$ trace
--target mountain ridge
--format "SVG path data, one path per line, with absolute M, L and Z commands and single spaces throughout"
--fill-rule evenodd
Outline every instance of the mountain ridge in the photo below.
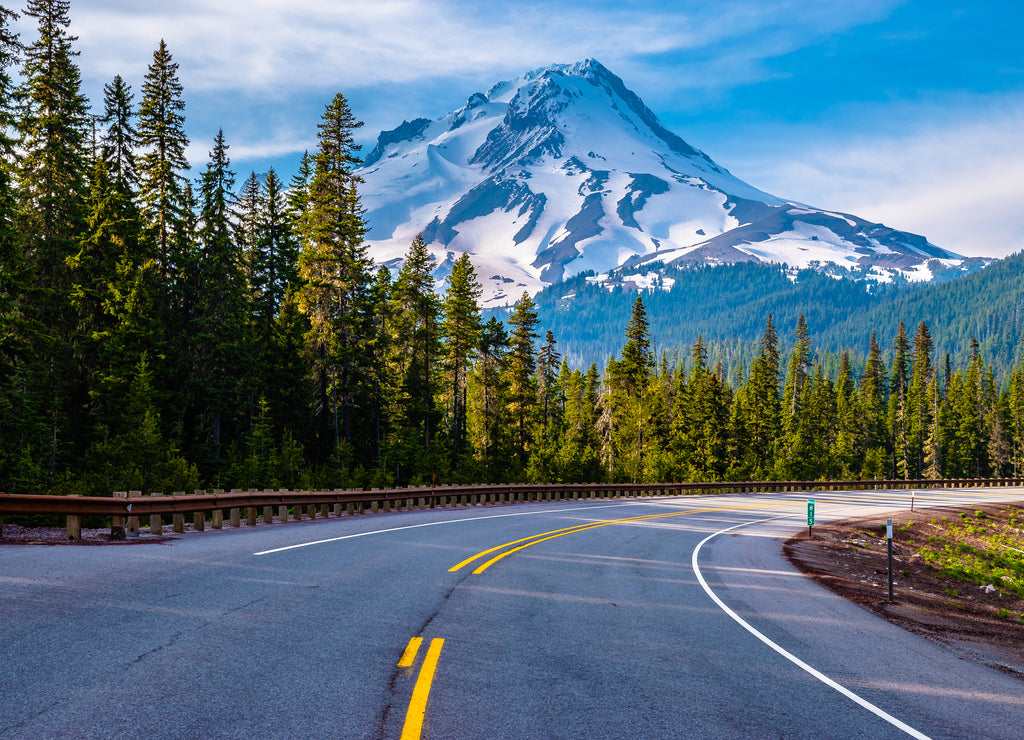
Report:
M 540 68 L 470 96 L 464 106 L 437 119 L 415 118 L 383 133 L 357 173 L 365 180 L 361 192 L 370 230 L 366 238 L 377 261 L 396 268 L 415 235 L 421 234 L 438 261 L 439 282 L 460 253 L 469 252 L 483 286 L 483 305 L 502 306 L 589 269 L 601 276 L 643 266 L 650 269 L 688 263 L 719 264 L 752 261 L 777 263 L 876 282 L 933 280 L 937 271 L 970 272 L 989 263 L 983 258 L 966 258 L 932 244 L 926 238 L 847 214 L 787 201 L 744 182 L 664 126 L 642 100 L 600 62 L 589 60 Z

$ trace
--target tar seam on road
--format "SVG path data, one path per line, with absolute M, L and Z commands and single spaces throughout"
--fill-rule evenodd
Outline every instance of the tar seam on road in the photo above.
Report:
M 427 703 L 432 682 L 444 642 L 444 638 L 434 638 L 428 649 L 413 691 L 400 740 L 417 740 L 421 738 Z M 406 650 L 406 655 L 412 651 L 409 661 L 410 667 L 423 638 L 413 638 Z M 400 662 L 398 667 L 406 667 Z M 403 661 L 407 658 L 404 654 Z
M 744 527 L 788 517 L 783 516 L 752 522 L 744 523 L 723 529 L 705 538 L 694 549 L 691 560 L 692 567 L 699 583 L 715 603 L 730 617 L 764 644 L 812 676 L 894 726 L 918 740 L 931 740 L 927 736 L 859 696 L 790 653 L 757 630 L 725 604 L 709 586 L 703 576 L 698 564 L 698 556 L 703 545 L 722 534 Z

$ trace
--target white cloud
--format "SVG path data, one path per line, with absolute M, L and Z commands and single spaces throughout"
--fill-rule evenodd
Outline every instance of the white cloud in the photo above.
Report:
M 105 80 L 118 73 L 128 78 L 140 77 L 162 37 L 177 60 L 186 89 L 244 89 L 256 94 L 282 94 L 306 88 L 407 83 L 441 77 L 495 79 L 536 66 L 593 57 L 615 66 L 674 52 L 707 50 L 708 62 L 695 64 L 694 74 L 664 76 L 676 87 L 713 87 L 764 74 L 758 61 L 799 47 L 848 26 L 880 18 L 894 1 L 804 3 L 797 0 L 723 0 L 717 3 L 681 2 L 668 6 L 659 2 L 529 2 L 457 0 L 366 0 L 340 3 L 323 0 L 217 0 L 166 0 L 158 5 L 128 0 L 97 0 L 72 6 L 72 32 L 80 36 L 84 71 Z
M 812 205 L 844 211 L 900 229 L 924 235 L 934 244 L 970 256 L 1002 256 L 1024 249 L 1024 120 L 1024 100 L 1002 98 L 985 102 L 973 100 L 954 108 L 946 106 L 876 110 L 871 115 L 866 112 L 858 120 L 878 119 L 878 128 L 844 140 L 836 139 L 837 128 L 827 125 L 817 130 L 795 127 L 787 134 L 777 133 L 775 147 L 734 166 L 733 171 L 770 192 Z

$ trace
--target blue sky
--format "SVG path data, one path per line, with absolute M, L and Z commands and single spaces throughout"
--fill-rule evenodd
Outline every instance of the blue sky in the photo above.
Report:
M 217 129 L 223 127 L 238 178 L 272 166 L 289 177 L 302 150 L 315 148 L 316 125 L 326 103 L 340 90 L 363 122 L 367 149 L 379 131 L 415 117 L 436 117 L 462 105 L 471 93 L 536 67 L 594 57 L 618 74 L 673 131 L 755 186 L 793 200 L 850 213 L 927 236 L 934 243 L 964 254 L 999 256 L 1024 249 L 1024 5 L 1017 0 L 782 0 L 570 1 L 328 0 L 168 0 L 155 4 L 127 0 L 72 0 L 71 15 L 86 92 L 99 105 L 103 83 L 120 73 L 136 91 L 161 37 L 180 66 L 194 174 L 198 175 Z M 36 31 L 22 19 L 23 40 L 30 40 Z

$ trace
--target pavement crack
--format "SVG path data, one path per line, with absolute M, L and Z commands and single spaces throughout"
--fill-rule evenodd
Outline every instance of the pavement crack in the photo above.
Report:
M 396 668 L 392 674 L 388 687 L 388 699 L 381 711 L 374 740 L 384 740 L 389 736 L 386 732 L 389 720 L 396 707 L 396 694 L 398 690 L 398 683 L 400 679 L 409 677 L 412 671 L 410 668 Z M 459 577 L 442 596 L 437 607 L 425 620 L 419 629 L 412 637 L 423 637 L 435 619 L 439 616 L 445 605 L 457 588 L 471 575 L 467 572 Z

